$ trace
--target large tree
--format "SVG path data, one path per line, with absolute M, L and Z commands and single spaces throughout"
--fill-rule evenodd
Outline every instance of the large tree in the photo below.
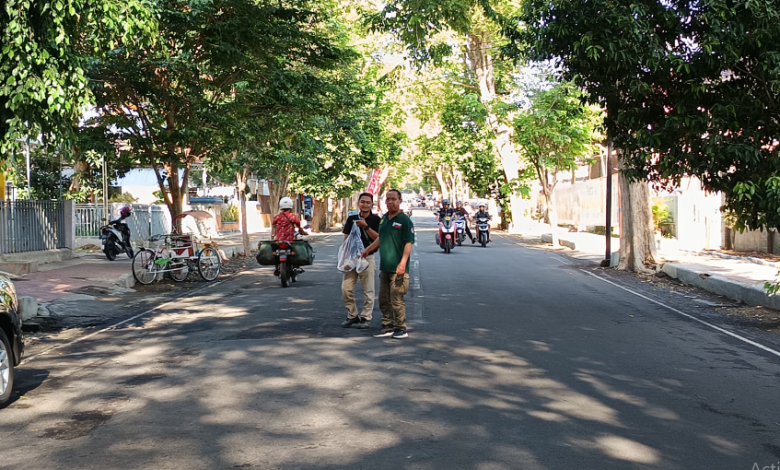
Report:
M 515 33 L 508 18 L 515 13 L 516 3 L 505 1 L 486 1 L 426 0 L 420 1 L 394 0 L 386 3 L 382 11 L 369 17 L 375 28 L 392 33 L 403 44 L 410 59 L 417 64 L 442 64 L 455 53 L 455 57 L 461 56 L 474 90 L 476 90 L 486 111 L 485 117 L 492 136 L 492 148 L 503 169 L 505 188 L 517 188 L 522 186 L 521 179 L 522 166 L 512 141 L 513 128 L 506 112 L 512 85 L 511 71 L 513 64 L 511 60 L 499 60 L 497 53 L 507 41 L 505 33 Z M 515 222 L 519 217 L 521 191 L 511 191 L 509 207 L 515 207 Z
M 583 103 L 582 92 L 570 83 L 564 82 L 545 90 L 540 90 L 531 96 L 531 106 L 519 113 L 514 119 L 515 131 L 515 139 L 521 154 L 530 164 L 530 168 L 540 183 L 547 203 L 547 217 L 552 230 L 553 244 L 557 246 L 557 215 L 554 192 L 558 182 L 558 174 L 562 172 L 571 172 L 581 165 L 591 163 L 593 154 L 596 150 L 594 143 L 598 138 L 596 133 L 599 125 L 600 111 Z
M 153 36 L 154 26 L 147 2 L 140 0 L 86 0 L 50 1 L 5 0 L 0 9 L 0 154 L 19 149 L 22 140 L 44 133 L 56 144 L 71 131 L 73 122 L 78 119 L 91 100 L 85 69 L 90 61 L 111 51 L 119 43 L 142 43 Z
M 101 114 L 97 119 L 105 128 L 118 129 L 118 137 L 128 142 L 144 164 L 155 169 L 160 187 L 173 217 L 180 214 L 186 193 L 191 165 L 194 161 L 207 159 L 214 152 L 228 159 L 239 150 L 235 143 L 236 127 L 226 121 L 225 117 L 274 119 L 274 112 L 284 113 L 297 108 L 297 102 L 322 80 L 311 70 L 336 68 L 349 52 L 340 48 L 329 31 L 327 3 L 314 1 L 219 0 L 203 2 L 176 1 L 157 3 L 160 37 L 154 46 L 119 51 L 107 60 L 99 61 L 91 72 Z M 227 144 L 227 151 L 219 150 L 221 144 Z
M 775 39 L 780 35 L 780 14 L 776 3 L 746 0 L 656 1 L 620 2 L 606 1 L 531 0 L 523 14 L 533 57 L 560 57 L 570 78 L 585 87 L 594 101 L 604 105 L 607 111 L 606 124 L 608 135 L 620 153 L 621 174 L 645 185 L 649 181 L 660 187 L 674 188 L 686 176 L 697 176 L 707 189 L 724 192 L 727 209 L 733 211 L 738 229 L 780 225 L 780 157 L 776 138 L 780 133 L 780 47 Z M 642 206 L 643 216 L 634 218 L 644 226 L 649 218 L 649 209 Z M 623 215 L 637 201 L 633 200 L 622 206 Z M 635 246 L 639 258 L 651 253 Z M 644 235 L 642 244 L 650 243 Z

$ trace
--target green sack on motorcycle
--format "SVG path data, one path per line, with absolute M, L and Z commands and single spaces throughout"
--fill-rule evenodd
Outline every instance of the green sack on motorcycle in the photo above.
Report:
M 293 253 L 290 259 L 291 263 L 295 266 L 305 266 L 313 264 L 314 256 L 313 248 L 311 246 L 307 241 L 302 240 L 298 240 L 293 243 L 292 249 Z
M 275 252 L 277 248 L 277 244 L 273 242 L 261 241 L 258 247 L 258 252 L 256 256 L 257 262 L 261 265 L 276 265 L 277 262 Z

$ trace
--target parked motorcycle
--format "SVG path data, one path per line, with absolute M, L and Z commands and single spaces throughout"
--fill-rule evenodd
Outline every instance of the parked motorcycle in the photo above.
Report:
M 465 235 L 466 221 L 462 216 L 456 215 L 454 219 L 455 231 L 455 239 L 458 246 L 462 246 L 462 244 L 465 239 L 466 233 Z
M 125 206 L 120 211 L 120 218 L 108 222 L 108 225 L 102 227 L 100 238 L 102 241 L 103 251 L 107 259 L 111 261 L 115 260 L 117 255 L 122 252 L 126 253 L 129 258 L 133 258 L 134 254 L 130 239 L 130 229 L 123 221 L 131 215 L 133 209 L 129 206 Z
M 489 239 L 489 225 L 490 217 L 476 217 L 475 220 L 477 228 L 477 238 L 482 247 L 486 247 Z
M 439 222 L 439 230 L 436 241 L 445 253 L 449 254 L 455 245 L 455 225 L 453 217 L 449 216 L 444 216 Z

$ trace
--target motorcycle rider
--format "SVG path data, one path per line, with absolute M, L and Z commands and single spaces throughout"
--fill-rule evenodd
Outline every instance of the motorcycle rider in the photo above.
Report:
M 489 220 L 493 217 L 487 212 L 485 204 L 480 202 L 478 208 L 479 210 L 472 217 L 476 225 L 476 220 L 479 218 L 486 218 Z M 490 227 L 488 224 L 488 244 L 492 241 L 490 237 Z M 478 228 L 475 224 L 475 230 L 478 234 Z M 474 243 L 474 239 L 472 239 L 472 243 Z
M 467 210 L 463 206 L 462 201 L 458 200 L 456 202 L 455 215 L 459 215 L 466 221 L 464 225 L 466 234 L 470 239 L 473 245 L 477 241 L 470 231 L 468 223 L 469 218 L 469 214 Z
M 108 225 L 113 226 L 119 230 L 122 234 L 122 242 L 126 247 L 130 247 L 130 231 L 128 226 L 123 221 L 129 217 L 132 213 L 132 208 L 130 205 L 126 205 L 120 210 L 118 219 L 108 221 Z
M 285 241 L 291 243 L 295 241 L 295 228 L 297 227 L 300 234 L 305 235 L 307 234 L 302 227 L 300 218 L 295 214 L 291 213 L 293 206 L 293 202 L 291 198 L 287 197 L 283 197 L 279 203 L 280 213 L 274 217 L 272 224 L 272 239 L 279 241 Z M 278 276 L 280 271 L 278 263 L 273 274 Z
M 445 216 L 453 216 L 455 213 L 455 209 L 450 206 L 450 200 L 445 198 L 442 202 L 442 206 L 436 213 L 440 222 Z
M 450 199 L 442 199 L 442 206 L 435 212 L 433 213 L 437 215 L 437 219 L 440 223 L 446 215 L 452 217 L 455 213 L 454 208 L 450 207 Z M 436 240 L 437 244 L 441 244 L 441 231 L 440 229 L 436 236 Z

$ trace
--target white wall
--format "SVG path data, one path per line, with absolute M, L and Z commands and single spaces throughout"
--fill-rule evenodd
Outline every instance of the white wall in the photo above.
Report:
M 569 184 L 558 184 L 553 195 L 555 200 L 559 224 L 566 224 L 574 226 L 580 230 L 584 230 L 589 227 L 600 226 L 606 226 L 606 177 Z M 615 174 L 612 180 L 612 224 L 614 232 L 618 232 L 619 223 L 618 216 L 618 179 Z
M 682 181 L 680 189 L 673 192 L 659 192 L 655 194 L 655 202 L 667 205 L 673 215 L 680 247 L 684 249 L 696 250 L 705 249 L 718 249 L 721 245 L 721 197 L 719 193 L 711 194 L 703 190 L 698 179 L 691 179 Z M 604 226 L 606 218 L 606 177 L 573 184 L 560 185 L 554 190 L 559 223 L 572 225 L 581 230 L 595 226 Z M 612 226 L 614 231 L 618 233 L 619 221 L 619 192 L 618 177 L 614 175 L 613 182 Z

